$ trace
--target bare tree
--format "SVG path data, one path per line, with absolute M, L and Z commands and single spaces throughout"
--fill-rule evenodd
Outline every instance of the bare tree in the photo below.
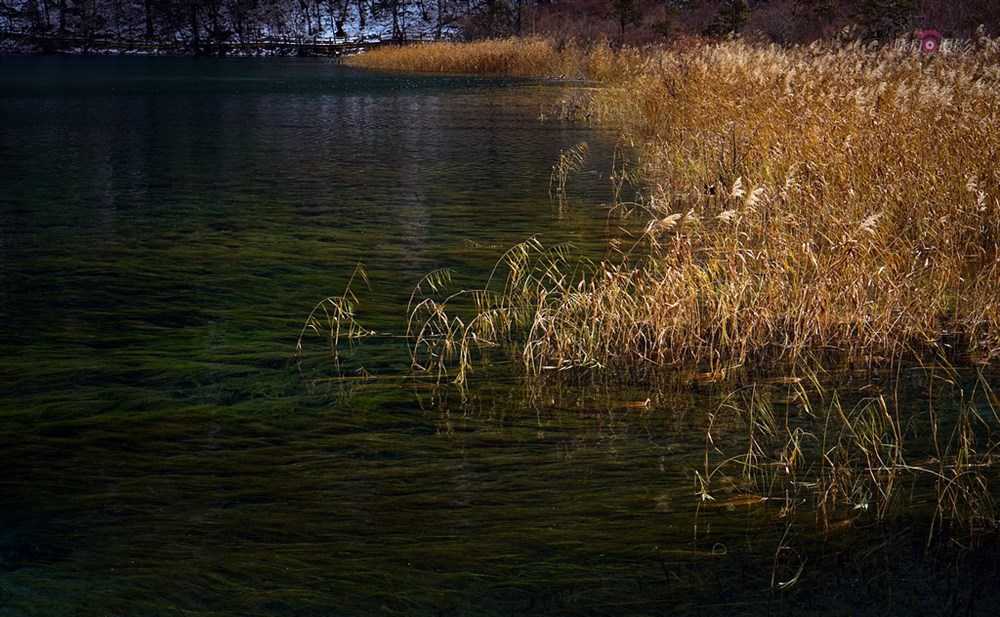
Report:
M 625 31 L 628 27 L 641 25 L 643 21 L 644 15 L 638 0 L 614 0 L 611 4 L 611 15 L 619 26 L 619 38 L 620 44 L 624 44 Z
M 917 8 L 917 0 L 857 0 L 857 21 L 868 29 L 869 34 L 872 38 L 879 39 L 895 35 L 908 28 Z

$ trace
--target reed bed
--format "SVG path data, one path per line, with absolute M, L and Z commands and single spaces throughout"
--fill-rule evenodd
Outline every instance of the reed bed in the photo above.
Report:
M 806 561 L 793 559 L 786 573 L 778 565 L 796 554 L 784 539 L 803 518 L 814 518 L 826 535 L 869 523 L 930 517 L 927 540 L 994 535 L 1000 515 L 992 490 L 1000 424 L 994 365 L 1000 356 L 1000 89 L 1000 40 L 979 39 L 971 52 L 933 57 L 851 43 L 787 49 L 735 40 L 639 50 L 569 48 L 558 51 L 559 62 L 518 69 L 532 75 L 574 74 L 601 82 L 598 88 L 570 89 L 556 106 L 568 118 L 614 125 L 642 158 L 635 172 L 645 189 L 641 198 L 612 205 L 638 231 L 613 243 L 606 259 L 593 264 L 575 258 L 570 247 L 545 245 L 533 237 L 507 251 L 482 287 L 455 289 L 448 271 L 435 271 L 419 282 L 410 301 L 408 329 L 413 367 L 461 383 L 494 353 L 516 360 L 539 382 L 547 400 L 556 395 L 549 378 L 564 375 L 617 380 L 643 375 L 687 376 L 686 390 L 725 380 L 726 393 L 709 414 L 702 465 L 692 470 L 699 511 L 762 508 L 786 531 L 775 553 L 771 589 L 784 590 L 798 581 Z M 887 365 L 920 364 L 928 374 L 926 409 L 915 409 L 898 390 L 874 382 L 841 391 L 821 387 L 815 368 L 841 360 Z M 552 168 L 553 199 L 563 211 L 567 185 L 586 154 L 586 144 L 564 153 Z M 647 399 L 624 402 L 626 409 L 675 408 L 661 402 L 666 390 L 654 388 Z M 792 376 L 740 385 L 736 375 L 776 371 Z M 465 65 L 441 63 L 434 70 L 467 71 Z M 609 60 L 587 68 L 588 52 Z M 406 69 L 405 47 L 395 68 Z M 657 371 L 671 365 L 696 371 Z M 696 542 L 707 533 L 695 523 Z
M 651 217 L 645 240 L 652 246 L 652 258 L 635 268 L 617 269 L 600 279 L 601 295 L 638 287 L 642 302 L 629 305 L 633 318 L 623 334 L 654 350 L 654 361 L 709 360 L 714 357 L 738 364 L 753 358 L 800 358 L 833 350 L 852 356 L 897 358 L 941 351 L 984 362 L 1000 354 L 1000 169 L 1000 95 L 1000 41 L 982 40 L 974 53 L 933 58 L 857 45 L 792 49 L 757 47 L 734 41 L 650 54 L 647 70 L 627 87 L 604 88 L 592 94 L 598 117 L 621 122 L 644 153 L 651 194 L 637 209 Z
M 586 266 L 546 261 L 544 248 L 530 242 L 510 253 L 524 256 L 506 264 L 511 275 L 503 288 L 480 290 L 480 316 L 459 318 L 462 327 L 434 331 L 459 349 L 449 356 L 467 364 L 469 348 L 515 342 L 529 371 L 585 366 L 631 369 L 642 364 L 700 366 L 716 372 L 752 361 L 811 361 L 833 357 L 893 362 L 939 355 L 985 365 L 1000 356 L 1000 138 L 1000 40 L 979 39 L 971 52 L 933 57 L 852 43 L 789 49 L 751 45 L 739 40 L 640 50 L 568 47 L 555 55 L 553 45 L 542 41 L 494 41 L 465 45 L 393 49 L 395 66 L 448 70 L 496 66 L 507 74 L 554 71 L 554 66 L 588 66 L 587 56 L 603 57 L 585 77 L 606 78 L 601 87 L 569 92 L 566 114 L 618 126 L 643 157 L 639 171 L 647 190 L 640 201 L 617 204 L 621 213 L 640 217 L 645 231 L 603 262 Z M 534 48 L 540 61 L 482 60 L 485 48 L 517 57 Z M 435 320 L 449 322 L 447 314 L 432 312 Z
M 549 39 L 537 38 L 507 38 L 486 40 L 466 43 L 442 42 L 393 47 L 382 47 L 345 59 L 346 64 L 359 67 L 376 69 L 518 77 L 531 77 L 573 80 L 604 81 L 620 81 L 643 65 L 641 51 L 629 48 L 613 48 L 605 42 L 597 42 L 587 45 L 578 43 L 558 44 Z

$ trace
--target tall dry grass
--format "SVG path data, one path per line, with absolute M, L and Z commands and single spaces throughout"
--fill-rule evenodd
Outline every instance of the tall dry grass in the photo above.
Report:
M 466 318 L 450 338 L 472 346 L 514 336 L 529 370 L 578 366 L 701 365 L 715 370 L 752 361 L 797 360 L 828 355 L 896 360 L 940 353 L 982 363 L 1000 356 L 1000 68 L 1000 40 L 981 39 L 973 52 L 932 57 L 853 44 L 786 49 L 729 41 L 672 48 L 616 51 L 602 46 L 558 50 L 544 41 L 504 41 L 393 50 L 393 67 L 520 74 L 564 73 L 570 65 L 583 77 L 603 79 L 602 87 L 572 94 L 573 108 L 592 120 L 618 125 L 641 153 L 646 198 L 622 207 L 645 220 L 645 232 L 621 255 L 590 267 L 518 264 L 504 288 L 490 292 L 485 316 L 505 315 L 504 320 Z M 487 320 L 489 329 L 468 329 Z M 530 244 L 525 254 L 544 252 Z
M 588 287 L 594 299 L 611 295 L 624 302 L 631 319 L 617 334 L 601 332 L 601 337 L 642 341 L 656 362 L 720 358 L 735 363 L 762 357 L 799 357 L 832 350 L 852 355 L 917 356 L 929 350 L 962 351 L 981 361 L 1000 355 L 1000 51 L 1000 40 L 981 40 L 975 53 L 934 57 L 855 45 L 788 49 L 752 46 L 736 41 L 651 53 L 639 78 L 592 93 L 593 117 L 622 123 L 643 152 L 651 194 L 641 208 L 650 218 L 646 239 L 653 249 L 651 258 L 637 266 L 609 268 Z
M 536 38 L 505 38 L 464 43 L 448 42 L 381 47 L 344 59 L 347 65 L 374 69 L 522 77 L 554 78 L 572 80 L 605 81 L 619 81 L 642 64 L 641 51 L 629 48 L 614 48 L 605 41 L 588 44 L 572 43 L 560 45 L 548 39 Z

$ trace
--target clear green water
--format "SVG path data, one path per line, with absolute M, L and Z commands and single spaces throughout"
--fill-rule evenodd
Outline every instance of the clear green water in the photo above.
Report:
M 469 78 L 394 76 L 359 72 L 321 61 L 104 58 L 0 58 L 0 615 L 153 614 L 929 614 L 996 609 L 996 549 L 989 533 L 975 550 L 925 549 L 927 513 L 876 524 L 860 512 L 849 532 L 824 536 L 807 506 L 793 527 L 776 506 L 704 508 L 695 494 L 695 471 L 703 468 L 709 415 L 727 407 L 729 391 L 679 378 L 674 387 L 526 381 L 501 368 L 476 375 L 468 392 L 405 377 L 404 312 L 409 293 L 421 276 L 438 267 L 455 268 L 458 286 L 480 284 L 496 259 L 511 245 L 537 233 L 545 243 L 572 241 L 584 255 L 601 256 L 607 239 L 614 133 L 539 119 L 560 91 L 553 85 Z M 355 284 L 363 325 L 387 335 L 364 343 L 364 366 L 377 380 L 314 381 L 332 374 L 321 340 L 309 340 L 302 374 L 291 358 L 304 319 L 323 296 L 341 293 L 359 261 L 366 266 L 372 289 Z M 548 196 L 549 172 L 560 152 L 584 140 L 592 146 L 588 167 L 570 179 L 571 204 L 557 209 Z M 719 421 L 710 456 L 745 448 L 745 429 Z M 928 379 L 922 376 L 900 384 L 917 417 L 928 408 Z M 787 386 L 760 387 L 785 415 L 797 413 Z M 938 391 L 942 413 L 955 407 L 956 388 Z M 848 393 L 893 387 L 849 380 Z

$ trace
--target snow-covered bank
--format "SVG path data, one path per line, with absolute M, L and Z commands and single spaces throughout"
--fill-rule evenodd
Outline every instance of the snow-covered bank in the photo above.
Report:
M 456 38 L 461 20 L 468 15 L 469 6 L 458 2 L 342 0 L 261 0 L 251 8 L 235 0 L 221 0 L 211 3 L 167 3 L 94 1 L 84 8 L 43 0 L 4 2 L 0 16 L 0 53 L 54 53 L 171 55 L 184 54 L 254 56 L 333 56 L 356 52 L 368 46 L 390 41 L 399 43 Z

